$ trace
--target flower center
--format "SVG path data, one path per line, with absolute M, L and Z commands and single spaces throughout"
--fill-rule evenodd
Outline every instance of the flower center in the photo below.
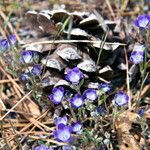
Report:
M 63 93 L 59 91 L 58 90 L 55 94 L 54 92 L 54 97 L 56 101 L 60 101 L 62 99 L 63 95 Z
M 25 63 L 29 63 L 31 61 L 32 57 L 32 56 L 28 54 L 24 54 L 26 55 L 23 55 L 23 59 Z
M 80 131 L 81 127 L 81 125 L 77 124 L 79 125 L 74 126 L 74 129 L 73 129 L 75 132 Z
M 77 106 L 81 106 L 82 104 L 82 99 L 79 98 L 75 100 L 75 105 Z
M 93 93 L 87 93 L 87 98 L 91 100 L 95 100 L 96 99 L 96 95 Z
M 139 23 L 140 27 L 146 27 L 148 25 L 149 21 L 150 20 L 143 18 L 145 19 L 139 20 Z
M 105 92 L 109 91 L 109 88 L 108 87 L 104 87 L 101 89 Z
M 79 75 L 75 73 L 73 73 L 70 78 L 71 81 L 74 82 L 78 82 L 80 79 Z
M 135 55 L 134 58 L 136 61 L 140 61 L 142 58 L 142 56 L 140 55 Z
M 119 104 L 123 104 L 124 102 L 125 97 L 123 96 L 119 96 L 116 98 L 116 102 Z
M 67 131 L 63 131 L 61 132 L 60 132 L 59 136 L 60 140 L 65 141 L 67 141 L 70 137 L 70 133 Z

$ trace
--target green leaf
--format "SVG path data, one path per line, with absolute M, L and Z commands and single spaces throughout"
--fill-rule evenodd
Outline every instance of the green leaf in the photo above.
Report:
M 11 75 L 14 77 L 17 77 L 17 75 L 16 71 L 15 71 L 11 68 L 6 68 L 6 71 Z

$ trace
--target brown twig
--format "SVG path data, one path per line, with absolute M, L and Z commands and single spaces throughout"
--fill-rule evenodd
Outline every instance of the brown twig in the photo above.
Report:
M 15 85 L 12 85 L 15 92 L 20 99 L 22 96 L 20 93 L 20 92 L 16 87 Z
M 14 109 L 16 108 L 14 107 L 16 107 L 28 96 L 33 92 L 31 91 L 25 95 L 22 99 L 19 100 L 21 101 L 19 101 L 7 112 L 4 116 L 0 118 L 0 122 L 1 121 Z
M 21 87 L 20 89 L 20 87 L 13 79 L 10 75 L 6 73 L 4 69 L 3 70 L 4 66 L 3 68 L 1 67 L 3 66 L 5 65 L 1 62 L 0 63 L 3 65 L 1 66 L 0 65 L 0 70 L 11 82 L 20 92 L 20 93 L 24 95 L 25 93 L 22 89 Z M 34 108 L 38 108 L 36 109 L 36 113 L 40 115 L 40 112 L 37 105 L 31 100 L 29 96 L 27 96 L 27 98 L 34 107 Z
M 35 122 L 30 122 L 32 123 L 27 124 L 24 128 L 20 130 L 20 134 L 21 133 L 25 131 L 33 125 L 35 124 L 33 123 Z M 48 110 L 46 111 L 40 116 L 35 120 L 37 120 L 41 119 L 46 116 L 46 114 L 50 111 Z M 35 126 L 32 127 L 34 128 L 31 128 L 31 129 L 26 136 L 25 135 L 23 139 L 31 133 L 29 132 L 32 132 L 35 128 Z M 13 140 L 14 138 L 14 136 L 8 140 L 9 142 Z M 53 129 L 53 128 L 54 127 L 50 128 Z M 22 140 L 21 139 L 21 141 L 22 141 Z M 4 146 L 5 146 L 5 145 L 4 144 Z
M 0 84 L 2 84 L 12 82 L 8 79 L 3 79 L 5 80 L 0 80 Z M 17 78 L 12 80 L 16 81 L 19 81 Z
M 103 41 L 99 40 L 94 41 L 90 40 L 54 40 L 56 41 L 52 40 L 50 41 L 40 41 L 36 42 L 28 43 L 22 46 L 22 48 L 24 48 L 32 45 L 45 44 L 51 44 L 66 43 L 90 43 L 95 44 L 95 43 L 99 44 Z M 109 42 L 105 42 L 106 46 L 107 44 L 110 45 L 116 44 L 123 45 L 127 45 L 123 43 L 117 43 Z
M 21 39 L 17 33 L 17 32 L 13 27 L 11 23 L 9 22 L 7 16 L 3 13 L 4 12 L 0 10 L 0 15 L 3 19 L 6 23 L 7 22 L 9 28 L 12 33 L 15 33 L 13 34 L 17 37 L 16 38 L 20 43 L 21 41 Z
M 27 115 L 31 115 L 36 117 L 38 116 L 30 113 L 29 113 L 21 111 L 14 110 L 6 109 L 2 111 L 8 111 L 17 113 Z
M 5 39 L 7 37 L 2 27 L 2 24 L 0 20 L 0 32 Z
M 66 143 L 59 142 L 55 140 L 42 138 L 37 136 L 30 136 L 29 134 L 29 138 L 31 138 L 35 140 L 41 140 L 52 143 L 53 143 L 61 146 L 66 145 L 68 144 Z
M 115 18 L 115 14 L 113 10 L 109 0 L 106 0 L 106 3 L 111 14 L 112 14 L 113 20 L 117 19 Z

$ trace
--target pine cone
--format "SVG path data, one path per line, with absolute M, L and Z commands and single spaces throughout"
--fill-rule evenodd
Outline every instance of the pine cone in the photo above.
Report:
M 65 10 L 44 10 L 40 12 L 30 11 L 26 12 L 26 19 L 29 24 L 38 34 L 37 40 L 23 46 L 25 49 L 25 51 L 35 51 L 39 54 L 39 59 L 38 64 L 42 64 L 45 68 L 43 73 L 42 80 L 40 85 L 45 87 L 55 85 L 61 80 L 63 80 L 65 72 L 68 68 L 72 68 L 76 66 L 83 71 L 86 76 L 90 82 L 96 82 L 100 80 L 105 81 L 105 80 L 110 81 L 114 78 L 113 73 L 113 69 L 121 70 L 125 70 L 125 59 L 123 46 L 124 46 L 123 42 L 119 36 L 112 36 L 118 34 L 118 30 L 116 30 L 117 24 L 116 22 L 108 20 L 104 20 L 102 16 L 96 12 L 91 13 L 83 12 L 73 12 L 71 13 Z

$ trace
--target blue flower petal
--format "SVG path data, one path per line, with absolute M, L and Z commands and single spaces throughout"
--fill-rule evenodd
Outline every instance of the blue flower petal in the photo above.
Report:
M 88 90 L 84 91 L 83 96 L 84 98 L 91 101 L 95 101 L 98 97 L 97 92 L 95 89 L 86 89 Z
M 74 122 L 76 123 L 72 123 L 71 126 L 72 131 L 76 133 L 81 133 L 82 131 L 82 124 L 79 122 Z
M 61 103 L 62 99 L 63 101 L 64 95 L 64 88 L 63 87 L 59 87 L 57 88 L 53 88 L 52 91 L 52 95 L 51 93 L 48 97 L 50 101 L 51 100 L 54 104 L 58 104 Z
M 143 54 L 144 56 L 144 53 L 143 52 L 137 51 L 133 51 L 131 54 L 130 58 L 128 59 L 135 64 L 138 64 L 142 62 L 144 58 Z
M 62 117 L 59 117 L 55 119 L 55 125 L 58 126 L 59 124 L 63 124 L 66 125 L 68 120 L 66 116 Z
M 84 101 L 81 95 L 77 93 L 74 97 L 70 99 L 71 106 L 74 108 L 78 108 L 84 105 Z
M 119 91 L 115 96 L 114 98 L 115 102 L 116 105 L 121 106 L 122 106 L 128 103 L 129 100 L 129 96 L 125 93 L 123 91 Z
M 59 124 L 56 130 L 56 131 L 53 132 L 54 137 L 57 141 L 62 142 L 69 142 L 71 139 L 71 128 L 70 127 L 63 124 Z
M 41 145 L 36 147 L 35 150 L 50 150 L 43 144 Z
M 9 40 L 11 45 L 15 45 L 17 41 L 16 36 L 14 34 L 10 34 L 12 35 L 9 35 Z
M 31 71 L 34 75 L 38 76 L 41 75 L 42 71 L 42 69 L 40 65 L 39 64 L 35 64 L 32 69 Z
M 71 82 L 72 84 L 77 85 L 82 78 L 83 78 L 83 73 L 78 69 L 80 68 L 76 67 L 72 69 L 69 69 L 67 72 L 66 78 L 65 76 L 66 80 L 67 80 Z
M 148 29 L 150 26 L 150 15 L 149 14 L 146 14 L 142 15 L 138 16 L 138 17 L 134 22 L 135 26 L 139 27 L 141 29 Z

